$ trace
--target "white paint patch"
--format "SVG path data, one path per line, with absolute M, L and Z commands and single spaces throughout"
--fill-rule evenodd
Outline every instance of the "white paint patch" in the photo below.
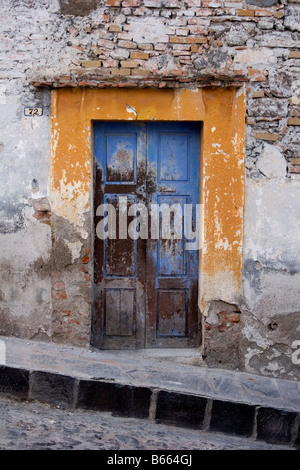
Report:
M 270 49 L 266 48 L 262 48 L 258 49 L 249 49 L 238 51 L 234 59 L 234 63 L 246 64 L 247 66 L 254 65 L 258 68 L 264 68 L 266 63 L 271 64 L 276 64 L 277 60 L 276 56 L 274 54 Z
M 246 96 L 245 95 L 245 85 L 244 85 L 238 89 L 236 93 L 236 98 L 238 98 L 242 95 Z
M 267 144 L 265 143 L 262 153 L 260 157 L 257 162 L 257 167 L 262 174 L 269 178 L 286 178 L 287 164 L 285 158 L 279 149 L 273 145 Z
M 216 127 L 212 127 L 211 130 L 212 133 L 214 133 L 216 129 Z
M 136 109 L 130 106 L 131 105 L 126 104 L 126 109 L 128 113 L 132 113 L 136 116 L 138 116 L 138 114 L 136 110 L 134 110 Z
M 71 253 L 72 257 L 72 262 L 73 264 L 76 259 L 80 258 L 81 253 L 81 249 L 83 245 L 82 242 L 78 241 L 74 242 L 70 242 L 67 240 L 65 240 L 65 242 L 69 249 Z
M 226 252 L 227 250 L 231 251 L 232 249 L 232 248 L 229 244 L 228 240 L 225 236 L 224 238 L 219 240 L 215 245 L 215 248 L 218 249 L 223 248 Z

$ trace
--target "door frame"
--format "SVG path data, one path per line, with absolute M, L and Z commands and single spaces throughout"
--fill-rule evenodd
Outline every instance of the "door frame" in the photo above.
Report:
M 102 89 L 78 88 L 52 89 L 50 184 L 50 199 L 52 214 L 52 230 L 56 223 L 65 223 L 73 229 L 68 241 L 74 248 L 74 257 L 66 269 L 68 276 L 60 275 L 64 280 L 67 293 L 76 290 L 80 296 L 81 283 L 90 294 L 85 296 L 82 326 L 73 326 L 71 314 L 65 321 L 69 329 L 76 328 L 83 341 L 90 342 L 91 323 L 92 259 L 83 262 L 90 262 L 89 271 L 91 275 L 89 281 L 87 275 L 76 282 L 76 288 L 69 273 L 78 274 L 84 253 L 91 252 L 93 245 L 93 159 L 92 122 L 96 120 L 113 121 L 119 120 L 164 121 L 202 121 L 200 168 L 200 203 L 203 204 L 199 260 L 199 306 L 201 314 L 206 315 L 211 301 L 219 299 L 229 303 L 237 303 L 241 296 L 241 282 L 243 242 L 245 110 L 245 87 L 232 87 L 224 88 L 214 87 L 187 89 L 143 89 L 118 87 Z M 53 299 L 54 310 L 66 309 L 66 304 Z M 80 255 L 76 256 L 78 246 L 82 247 Z
M 95 121 L 93 126 L 94 144 L 94 234 L 94 287 L 92 321 L 92 345 L 99 349 L 191 348 L 201 346 L 201 323 L 198 308 L 198 250 L 191 250 L 183 245 L 193 243 L 183 236 L 181 241 L 174 242 L 181 250 L 183 264 L 177 273 L 159 273 L 159 251 L 162 247 L 158 240 L 158 233 L 152 238 L 150 206 L 169 199 L 184 200 L 193 204 L 193 223 L 195 231 L 196 219 L 196 204 L 199 208 L 200 190 L 200 140 L 201 126 L 199 122 L 150 121 Z M 120 240 L 110 241 L 97 236 L 97 225 L 102 227 L 103 209 L 99 215 L 98 209 L 107 200 L 115 201 L 125 193 L 133 201 L 140 202 L 147 207 L 147 238 L 139 238 L 134 242 L 129 239 L 124 240 L 124 232 Z M 186 138 L 186 176 L 170 180 L 160 175 L 163 154 L 159 150 L 160 138 L 171 134 Z M 124 181 L 107 176 L 108 166 L 107 136 L 117 138 L 121 135 L 131 139 L 129 146 L 132 148 L 134 138 L 132 177 Z M 165 299 L 163 312 L 158 309 L 164 292 L 171 292 L 175 295 L 184 294 L 185 300 L 176 306 L 184 313 L 184 321 L 175 324 L 177 333 L 173 334 L 169 331 L 163 332 L 165 326 L 162 314 L 167 312 L 170 301 Z M 130 252 L 135 251 L 135 272 L 126 264 L 126 273 L 114 270 L 121 265 L 114 261 L 123 259 L 122 254 L 126 251 Z M 121 291 L 136 291 L 131 300 L 129 311 L 120 317 L 120 307 L 119 296 Z M 114 245 L 113 250 L 116 254 L 111 263 L 114 272 L 107 273 L 106 258 L 105 253 Z M 107 295 L 116 295 L 115 300 L 107 303 Z M 118 210 L 116 205 L 116 231 L 118 235 Z M 176 187 L 170 193 L 170 184 Z M 110 332 L 107 333 L 106 327 L 108 321 Z M 138 190 L 144 185 L 143 191 Z M 107 313 L 111 306 L 112 310 Z

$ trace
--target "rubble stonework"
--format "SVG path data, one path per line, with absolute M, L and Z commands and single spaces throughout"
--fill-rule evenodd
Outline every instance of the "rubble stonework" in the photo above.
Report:
M 0 32 L 0 166 L 1 170 L 0 201 L 0 264 L 2 280 L 0 287 L 0 334 L 64 342 L 88 347 L 90 339 L 90 323 L 92 263 L 89 214 L 82 214 L 82 232 L 75 233 L 71 224 L 51 211 L 50 156 L 51 89 L 67 87 L 76 88 L 135 87 L 156 88 L 240 87 L 246 91 L 246 184 L 243 262 L 243 290 L 239 305 L 228 305 L 219 297 L 207 308 L 208 316 L 203 319 L 204 352 L 209 366 L 229 368 L 299 380 L 300 366 L 291 361 L 293 341 L 300 339 L 299 267 L 300 199 L 300 69 L 299 32 L 300 6 L 298 1 L 252 0 L 241 1 L 219 0 L 63 0 L 2 0 Z M 24 107 L 43 107 L 43 116 L 24 116 Z M 225 345 L 229 350 L 221 358 Z

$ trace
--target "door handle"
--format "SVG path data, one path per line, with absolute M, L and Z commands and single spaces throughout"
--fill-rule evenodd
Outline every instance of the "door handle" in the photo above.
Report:
M 144 185 L 139 186 L 136 190 L 136 193 L 143 195 L 144 195 L 144 194 L 146 190 L 146 185 L 142 184 Z

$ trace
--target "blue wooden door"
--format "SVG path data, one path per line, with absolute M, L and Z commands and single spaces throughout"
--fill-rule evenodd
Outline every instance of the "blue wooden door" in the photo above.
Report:
M 158 122 L 145 123 L 127 122 L 101 123 L 97 122 L 94 126 L 95 185 L 95 248 L 93 334 L 93 345 L 105 349 L 120 349 L 166 347 L 188 347 L 197 346 L 199 342 L 198 311 L 198 249 L 189 249 L 195 239 L 196 211 L 199 200 L 200 148 L 200 128 L 198 123 Z M 108 208 L 112 209 L 114 221 L 111 225 L 108 213 Z M 98 236 L 109 227 L 111 231 L 110 236 Z

